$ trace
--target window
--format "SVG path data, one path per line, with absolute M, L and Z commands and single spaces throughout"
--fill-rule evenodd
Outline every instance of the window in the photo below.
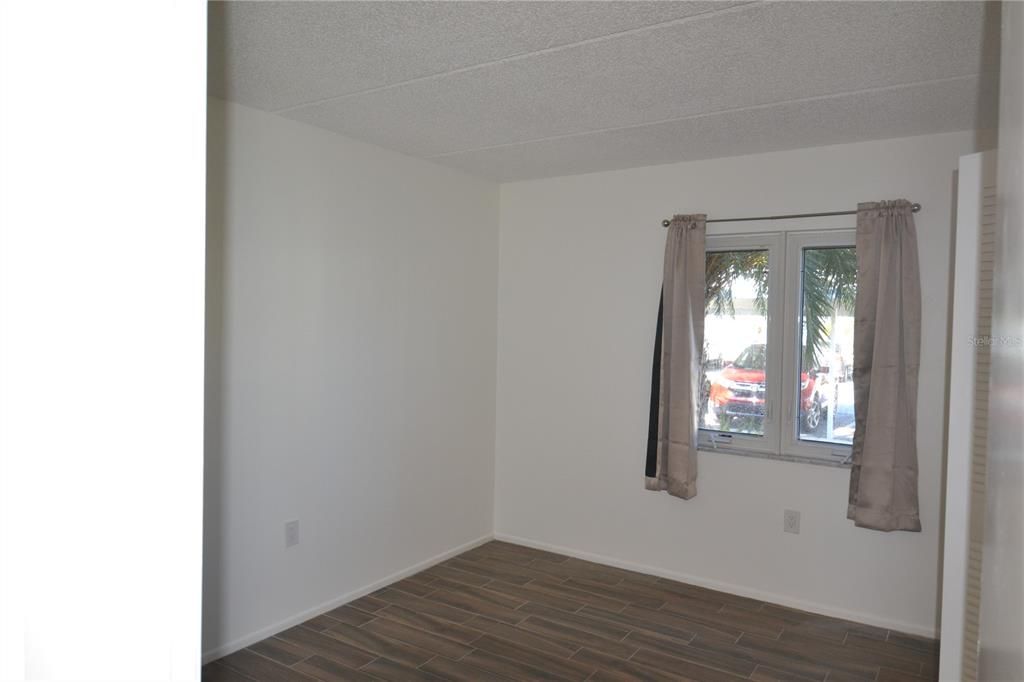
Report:
M 711 252 L 706 253 L 706 310 L 704 335 L 701 427 L 723 432 L 763 435 L 766 398 L 767 341 L 767 296 L 768 252 L 764 250 Z
M 847 463 L 854 430 L 852 377 L 853 307 L 856 289 L 856 259 L 853 230 L 824 232 L 798 232 L 707 237 L 704 343 L 701 376 L 700 441 L 702 448 L 834 464 Z
M 802 440 L 846 444 L 852 444 L 854 426 L 852 381 L 853 319 L 857 267 L 855 249 L 851 247 L 803 248 L 801 255 L 800 373 L 798 437 Z

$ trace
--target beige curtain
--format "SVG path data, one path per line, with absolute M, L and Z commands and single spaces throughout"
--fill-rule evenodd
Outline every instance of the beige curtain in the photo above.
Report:
M 854 373 L 854 393 L 856 428 L 853 443 L 848 515 L 857 526 L 886 531 L 899 530 L 920 531 L 916 435 L 919 356 L 921 329 L 921 295 L 916 233 L 911 204 L 903 199 L 889 202 L 865 203 L 858 205 L 856 245 L 859 278 L 855 306 Z
M 653 490 L 665 490 L 671 495 L 687 499 L 696 495 L 698 415 L 700 400 L 699 385 L 703 338 L 705 271 L 705 215 L 674 216 L 669 226 L 665 252 L 662 310 L 659 397 L 656 432 L 656 463 L 653 474 L 649 470 L 645 480 L 646 488 Z

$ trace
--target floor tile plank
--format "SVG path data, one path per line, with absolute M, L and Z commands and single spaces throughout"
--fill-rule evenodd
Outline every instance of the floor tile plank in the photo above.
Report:
M 511 625 L 479 616 L 468 622 L 468 626 L 510 642 L 566 658 L 571 657 L 580 647 L 576 643 L 553 636 L 535 634 L 520 627 Z
M 620 583 L 613 585 L 606 585 L 588 578 L 572 578 L 563 583 L 568 587 L 586 591 L 596 592 L 603 595 L 609 596 L 632 605 L 655 609 L 662 607 L 666 599 L 652 596 L 633 586 L 628 586 Z
M 511 564 L 528 565 L 533 561 L 539 557 L 535 554 L 527 552 L 509 550 L 495 545 L 494 543 L 489 543 L 458 555 L 459 558 L 470 560 L 475 560 L 483 558 L 494 558 Z
M 387 638 L 409 644 L 434 654 L 453 659 L 460 659 L 473 649 L 466 644 L 386 618 L 379 618 L 361 628 Z
M 320 632 L 329 629 L 331 626 L 342 622 L 326 614 L 322 614 L 309 619 L 303 622 L 301 625 L 307 628 Z M 367 620 L 372 620 L 374 617 L 368 615 Z
M 275 662 L 248 649 L 243 649 L 220 659 L 220 663 L 238 672 L 242 673 L 262 682 L 308 682 L 315 679 Z
M 750 675 L 750 679 L 755 682 L 815 682 L 815 678 L 810 678 L 775 669 L 767 666 L 758 665 L 752 674 Z
M 489 676 L 477 679 L 490 679 L 490 674 L 494 674 L 511 679 L 527 682 L 535 680 L 558 680 L 563 679 L 547 671 L 516 660 L 507 658 L 482 650 L 476 650 L 462 660 L 469 664 L 487 671 Z
M 423 669 L 416 668 L 383 658 L 378 658 L 362 668 L 363 671 L 372 675 L 374 679 L 386 680 L 394 682 L 422 681 L 429 682 L 440 682 L 445 679 Z
M 837 672 L 823 664 L 809 661 L 783 652 L 781 653 L 769 648 L 751 649 L 735 642 L 727 643 L 715 638 L 709 639 L 699 635 L 689 643 L 691 647 L 705 651 L 711 654 L 729 659 L 737 659 L 746 661 L 758 667 L 767 667 L 795 677 L 813 680 L 820 682 Z
M 673 639 L 666 638 L 641 631 L 635 631 L 626 636 L 624 642 L 656 652 L 666 653 L 692 663 L 717 669 L 744 677 L 749 676 L 757 666 L 754 662 L 743 658 L 739 658 L 721 653 L 691 646 Z
M 856 644 L 837 645 L 820 641 L 813 637 L 789 632 L 784 632 L 779 640 L 787 644 L 818 652 L 830 660 L 847 661 L 883 666 L 915 674 L 920 673 L 922 659 L 912 660 L 903 656 L 895 656 L 880 647 L 865 648 L 864 642 L 871 642 L 877 645 L 883 645 L 887 643 L 867 638 L 859 638 L 855 635 L 848 636 L 847 643 L 853 637 Z
M 373 613 L 386 607 L 386 603 L 370 595 L 368 595 L 349 602 L 348 605 L 353 608 L 370 613 Z
M 476 629 L 427 614 L 421 613 L 395 605 L 391 605 L 379 613 L 381 618 L 387 618 L 467 645 L 480 637 L 482 633 Z
M 474 644 L 477 649 L 533 666 L 561 679 L 581 682 L 589 677 L 595 670 L 594 666 L 556 656 L 490 635 L 486 635 Z
M 529 602 L 518 610 L 523 614 L 538 617 L 547 621 L 585 631 L 614 641 L 621 640 L 629 633 L 630 628 L 612 622 L 591 617 L 585 614 L 570 613 L 532 602 Z
M 693 632 L 706 639 L 727 642 L 735 642 L 744 632 L 738 628 L 724 623 L 710 623 L 702 622 L 699 614 L 683 614 L 671 611 L 646 609 L 641 607 L 630 606 L 623 610 L 623 615 L 645 620 L 651 623 L 668 625 Z
M 681 615 L 695 622 L 714 628 L 726 629 L 730 632 L 734 630 L 776 638 L 784 631 L 785 622 L 762 613 L 734 607 L 724 606 L 717 612 L 687 610 L 685 606 L 681 606 L 675 602 L 670 602 L 665 604 L 662 610 Z
M 630 660 L 638 664 L 650 667 L 669 673 L 678 674 L 704 682 L 736 682 L 747 677 L 733 674 L 690 662 L 664 653 L 640 648 Z
M 781 660 L 800 662 L 830 670 L 838 670 L 868 680 L 874 680 L 881 665 L 868 661 L 861 661 L 842 652 L 836 654 L 842 645 L 831 645 L 823 641 L 819 644 L 795 643 L 749 634 L 743 634 L 737 643 L 739 647 L 757 651 Z
M 427 584 L 407 578 L 388 585 L 390 588 L 400 590 L 421 597 L 433 591 L 436 587 L 433 586 L 434 580 Z
M 270 637 L 248 647 L 251 650 L 267 658 L 286 666 L 290 666 L 310 656 L 308 652 L 301 649 L 287 642 L 276 637 Z
M 435 654 L 421 648 L 400 642 L 367 630 L 365 626 L 359 628 L 340 623 L 323 634 L 342 641 L 348 644 L 381 657 L 387 658 L 413 666 L 419 666 L 432 658 Z
M 541 636 L 555 638 L 559 640 L 571 642 L 579 646 L 585 646 L 599 650 L 605 653 L 626 659 L 633 655 L 638 647 L 634 644 L 615 640 L 562 622 L 557 622 L 536 616 L 532 616 L 520 624 L 520 628 Z
M 902 659 L 918 665 L 923 664 L 930 656 L 929 652 L 922 650 L 905 647 L 888 640 L 882 641 L 852 633 L 846 638 L 845 647 L 853 647 L 863 651 L 868 651 L 884 655 L 886 660 Z M 889 665 L 905 671 L 910 669 Z
M 533 582 L 522 586 L 511 584 L 499 580 L 495 580 L 481 589 L 501 594 L 524 602 L 531 601 L 562 610 L 572 612 L 582 609 L 585 603 L 580 601 L 548 592 L 537 590 L 532 586 L 538 584 Z
M 471 585 L 480 586 L 490 582 L 492 578 L 476 573 L 464 571 L 442 564 L 429 568 L 425 573 L 432 578 L 439 577 L 449 581 Z M 436 585 L 436 581 L 432 581 L 432 584 Z
M 569 587 L 564 582 L 560 583 L 545 581 L 532 581 L 525 586 L 536 596 L 530 600 L 542 603 L 547 603 L 547 596 L 569 599 L 583 604 L 611 611 L 620 611 L 628 606 L 627 602 L 594 592 Z
M 252 682 L 253 678 L 235 670 L 223 664 L 219 661 L 215 661 L 203 666 L 201 673 L 201 682 Z
M 375 678 L 368 674 L 348 667 L 329 659 L 319 656 L 313 656 L 296 664 L 293 668 L 323 682 L 369 682 Z
M 939 649 L 937 640 L 927 639 L 922 637 L 890 631 L 888 635 L 887 641 L 898 646 L 911 649 L 929 654 L 936 654 Z
M 527 615 L 514 610 L 524 602 L 517 600 L 511 600 L 496 593 L 480 593 L 472 592 L 472 587 L 460 592 L 444 589 L 438 590 L 430 595 L 426 599 L 446 606 L 481 615 L 512 624 L 516 624 L 522 621 Z
M 347 605 L 343 605 L 323 614 L 336 620 L 350 624 L 350 625 L 359 626 L 374 619 L 378 612 L 371 614 L 359 610 Z
M 464 623 L 473 617 L 474 613 L 469 612 L 443 604 L 437 601 L 419 597 L 396 590 L 384 589 L 373 594 L 378 598 L 392 605 L 399 606 L 412 611 L 457 623 Z
M 877 680 L 879 682 L 922 682 L 919 676 L 896 670 L 885 667 L 881 667 Z
M 483 557 L 470 560 L 456 557 L 443 564 L 448 567 L 513 584 L 523 585 L 532 580 L 554 582 L 560 582 L 560 579 L 553 577 L 547 573 L 531 568 L 527 565 L 506 562 L 488 557 Z
M 701 682 L 675 674 L 670 674 L 629 661 L 605 654 L 599 651 L 587 648 L 583 648 L 573 656 L 574 660 L 590 664 L 598 667 L 598 672 L 590 679 L 595 680 L 605 680 L 609 682 L 622 682 L 638 680 L 657 682 Z
M 528 566 L 547 575 L 561 580 L 576 579 L 585 579 L 595 582 L 611 585 L 618 584 L 622 580 L 621 576 L 616 576 L 605 571 L 596 571 L 569 561 L 559 563 L 541 559 L 535 559 Z
M 351 668 L 357 668 L 371 661 L 375 656 L 364 650 L 351 646 L 325 634 L 300 626 L 296 626 L 275 635 L 279 638 L 305 651 L 327 658 Z
M 506 679 L 515 679 L 498 673 L 494 670 L 481 668 L 464 659 L 459 661 L 453 661 L 440 657 L 436 657 L 419 668 L 443 679 L 455 682 L 479 682 L 483 680 Z

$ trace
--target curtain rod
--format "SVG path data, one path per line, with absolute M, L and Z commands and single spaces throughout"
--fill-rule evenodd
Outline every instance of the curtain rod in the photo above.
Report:
M 752 221 L 767 220 L 792 219 L 846 215 L 854 215 L 858 212 L 855 210 L 813 213 L 777 215 L 753 217 L 718 219 L 707 219 L 705 223 L 732 222 Z M 921 210 L 921 204 L 917 203 L 912 203 L 912 212 L 916 213 Z M 662 226 L 668 228 L 672 220 L 666 219 L 662 221 Z

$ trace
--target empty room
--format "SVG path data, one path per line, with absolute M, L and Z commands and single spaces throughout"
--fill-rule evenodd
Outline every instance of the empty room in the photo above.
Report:
M 300 2 L 122 3 L 128 27 L 98 31 L 20 95 L 49 132 L 29 139 L 16 118 L 5 119 L 11 202 L 25 209 L 3 251 L 5 322 L 4 408 L 11 411 L 5 491 L 25 496 L 3 513 L 26 551 L 5 550 L 2 596 L 16 630 L 0 679 L 269 681 L 410 680 L 958 681 L 1024 682 L 1022 567 L 1022 109 L 1024 5 L 1011 2 L 733 2 L 584 0 L 551 2 Z M 69 47 L 116 13 L 96 6 L 53 20 L 39 6 L 4 21 L 9 42 L 35 26 L 60 22 Z M 104 112 L 71 113 L 60 94 L 103 103 Z M 85 162 L 53 163 L 73 141 Z M 90 84 L 97 73 L 118 77 L 108 90 Z M 52 176 L 50 194 L 26 188 Z M 75 187 L 55 202 L 53 182 Z M 85 232 L 82 215 L 103 215 Z

